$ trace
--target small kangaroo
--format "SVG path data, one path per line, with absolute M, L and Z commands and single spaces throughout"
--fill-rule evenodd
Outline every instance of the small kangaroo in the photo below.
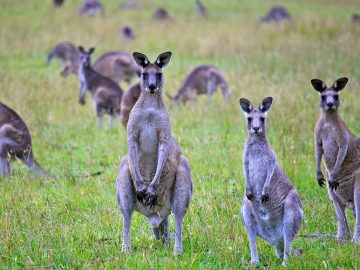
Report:
M 20 159 L 25 165 L 36 173 L 43 173 L 43 171 L 39 164 L 35 158 L 33 152 L 30 132 L 24 122 L 17 113 L 8 107 L 4 104 L 0 102 L 0 176 L 3 176 L 11 174 L 11 161 L 13 160 Z
M 274 6 L 266 15 L 266 16 L 261 18 L 261 22 L 267 23 L 276 22 L 280 22 L 286 20 L 291 20 L 291 16 L 286 8 L 281 6 Z
M 187 76 L 184 82 L 174 97 L 168 94 L 166 94 L 171 101 L 172 105 L 178 105 L 181 103 L 186 103 L 187 101 L 191 101 L 195 102 L 198 96 L 205 93 L 208 97 L 208 101 L 210 102 L 212 96 L 216 91 L 219 85 L 221 87 L 222 93 L 225 99 L 229 102 L 231 98 L 231 95 L 226 81 L 220 72 L 216 67 L 209 65 L 200 65 L 191 71 Z
M 261 237 L 275 247 L 276 254 L 278 258 L 283 258 L 283 266 L 289 257 L 292 247 L 292 243 L 298 232 L 301 226 L 303 215 L 302 204 L 299 195 L 278 163 L 276 155 L 271 148 L 266 136 L 266 116 L 272 105 L 272 98 L 267 96 L 260 104 L 258 108 L 254 108 L 248 99 L 240 98 L 240 105 L 245 114 L 247 121 L 247 128 L 249 136 L 246 142 L 243 154 L 244 170 L 244 174 L 246 182 L 246 188 L 242 206 L 242 211 L 243 219 L 250 243 L 251 257 L 251 263 L 255 264 L 259 263 L 256 242 L 257 236 Z
M 139 97 L 141 93 L 141 88 L 140 83 L 137 84 L 129 88 L 123 95 L 121 103 L 121 120 L 124 127 L 126 128 L 129 119 L 130 113 L 139 98 Z
M 96 112 L 99 126 L 102 126 L 102 122 L 103 116 L 106 113 L 110 115 L 110 126 L 113 127 L 113 119 L 116 115 L 120 116 L 120 112 L 121 100 L 123 93 L 122 89 L 115 82 L 108 78 L 95 71 L 91 66 L 91 55 L 95 50 L 95 48 L 90 48 L 88 52 L 85 51 L 83 47 L 79 46 L 80 58 L 79 76 L 80 84 L 80 94 L 79 103 L 83 105 L 85 104 L 85 95 L 87 90 L 89 90 L 93 97 L 94 101 L 94 105 Z
M 316 126 L 315 131 L 316 174 L 318 183 L 322 188 L 325 180 L 321 168 L 321 159 L 324 157 L 328 190 L 329 195 L 335 208 L 337 219 L 337 239 L 350 239 L 350 232 L 346 216 L 345 207 L 351 209 L 356 219 L 353 241 L 360 244 L 360 139 L 351 132 L 341 118 L 338 111 L 340 105 L 339 92 L 344 89 L 349 79 L 344 77 L 335 81 L 331 87 L 327 87 L 323 81 L 318 79 L 311 80 L 312 85 L 316 91 L 320 93 L 320 100 L 321 114 Z
M 135 34 L 133 28 L 129 26 L 125 26 L 121 29 L 120 34 L 120 40 L 123 42 L 131 41 L 135 39 Z
M 166 9 L 162 8 L 157 8 L 153 15 L 153 19 L 157 21 L 164 21 L 172 22 L 174 23 L 175 21 L 169 14 Z
M 100 13 L 104 14 L 104 9 L 102 3 L 98 0 L 84 0 L 80 6 L 79 10 L 79 14 L 82 16 L 94 16 Z
M 58 8 L 62 6 L 64 4 L 65 0 L 53 0 L 53 2 L 54 6 Z
M 141 6 L 140 0 L 127 0 L 127 1 L 121 4 L 120 3 L 120 8 L 127 9 L 132 9 L 137 8 Z
M 196 5 L 198 14 L 202 17 L 207 17 L 207 10 L 205 6 L 200 0 L 196 0 Z
M 52 59 L 54 58 L 58 58 L 62 62 L 63 68 L 62 72 L 59 74 L 63 77 L 67 77 L 70 74 L 77 74 L 79 66 L 79 54 L 77 49 L 75 45 L 70 42 L 60 42 L 60 43 L 53 47 L 48 55 L 47 62 L 48 66 L 50 64 Z
M 358 13 L 354 13 L 351 17 L 351 22 L 356 24 L 360 24 L 360 14 Z
M 169 244 L 170 240 L 169 225 L 169 216 L 173 211 L 175 218 L 175 242 L 174 253 L 178 255 L 183 253 L 182 238 L 182 230 L 183 220 L 191 200 L 193 188 L 193 184 L 189 162 L 181 153 L 179 148 L 171 134 L 169 116 L 161 95 L 164 81 L 162 70 L 170 62 L 171 52 L 166 52 L 159 55 L 154 63 L 150 63 L 146 55 L 137 52 L 133 53 L 135 61 L 142 69 L 140 85 L 141 85 L 141 94 L 130 115 L 127 127 L 128 153 L 122 160 L 116 182 L 117 198 L 123 218 L 123 244 L 122 251 L 128 254 L 131 250 L 130 237 L 130 227 L 132 212 L 136 210 L 147 217 L 155 238 Z

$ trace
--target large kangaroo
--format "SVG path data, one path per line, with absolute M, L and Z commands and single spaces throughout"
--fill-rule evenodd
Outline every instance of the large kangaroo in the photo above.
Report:
M 162 70 L 169 62 L 171 56 L 170 52 L 160 54 L 155 62 L 151 63 L 145 55 L 135 52 L 133 55 L 136 63 L 142 68 L 141 79 L 141 93 L 138 101 L 131 112 L 127 127 L 128 153 L 122 160 L 116 182 L 117 198 L 123 217 L 123 245 L 122 250 L 127 253 L 131 251 L 130 236 L 130 229 L 131 217 L 134 209 L 147 217 L 156 239 L 162 239 L 163 242 L 170 243 L 169 224 L 168 216 L 173 212 L 175 216 L 175 241 L 174 254 L 182 254 L 183 249 L 182 242 L 182 227 L 184 217 L 189 207 L 192 195 L 193 187 L 189 162 L 181 153 L 179 148 L 171 134 L 171 130 L 168 113 L 164 104 L 161 94 L 164 80 L 162 74 Z
M 141 92 L 141 88 L 140 83 L 137 84 L 129 88 L 123 95 L 121 103 L 121 120 L 124 127 L 126 128 L 129 119 L 130 113 L 140 96 Z
M 132 57 L 129 53 L 121 51 L 114 51 L 103 54 L 99 57 L 92 66 L 94 70 L 118 83 L 124 81 L 130 83 L 132 79 L 140 74 L 140 70 L 135 64 Z M 53 47 L 48 55 L 48 65 L 54 57 L 60 59 L 63 65 L 63 71 L 61 72 L 61 76 L 66 77 L 70 74 L 78 74 L 79 67 L 80 63 L 80 58 L 78 49 L 75 45 L 70 42 L 61 42 Z
M 279 258 L 283 258 L 283 265 L 285 265 L 285 261 L 289 258 L 292 247 L 292 243 L 298 232 L 301 226 L 303 215 L 302 204 L 299 195 L 278 163 L 277 158 L 266 137 L 266 116 L 272 105 L 272 98 L 267 96 L 260 104 L 258 108 L 254 108 L 250 101 L 244 98 L 240 99 L 240 105 L 246 116 L 249 136 L 246 142 L 243 157 L 246 188 L 242 208 L 243 219 L 249 239 L 251 252 L 251 262 L 255 264 L 259 262 L 256 244 L 256 240 L 257 236 L 261 237 L 275 247 L 276 254 Z
M 87 89 L 91 93 L 94 99 L 94 104 L 96 112 L 98 119 L 98 123 L 100 127 L 102 124 L 103 115 L 106 113 L 110 115 L 110 126 L 114 125 L 113 124 L 113 120 L 114 116 L 120 116 L 120 112 L 121 100 L 123 93 L 122 89 L 115 82 L 108 78 L 95 71 L 91 66 L 91 55 L 96 49 L 91 47 L 87 53 L 82 46 L 79 47 L 80 57 L 80 66 L 79 70 L 80 88 L 80 94 L 79 103 L 83 105 L 85 102 L 85 96 Z
M 30 133 L 26 125 L 19 115 L 11 109 L 4 104 L 0 102 L 0 176 L 3 176 L 11 174 L 11 161 L 14 160 L 19 159 L 24 162 L 25 165 L 36 173 L 42 173 L 43 171 L 34 156 L 32 146 Z
M 173 105 L 178 105 L 181 103 L 186 103 L 187 101 L 191 101 L 196 102 L 198 95 L 206 94 L 208 97 L 209 103 L 212 96 L 216 91 L 219 85 L 221 87 L 222 93 L 225 99 L 229 101 L 231 97 L 228 86 L 227 82 L 216 67 L 209 65 L 200 65 L 191 71 L 187 76 L 183 84 L 178 91 L 178 93 L 173 97 L 168 94 L 166 94 L 171 101 Z
M 320 100 L 321 114 L 315 129 L 316 174 L 318 183 L 322 188 L 325 180 L 321 168 L 321 159 L 324 157 L 328 190 L 329 195 L 332 201 L 336 211 L 337 221 L 337 239 L 350 239 L 350 232 L 346 216 L 345 207 L 351 209 L 356 219 L 353 241 L 360 244 L 360 139 L 353 134 L 346 126 L 339 114 L 338 109 L 340 105 L 339 92 L 344 89 L 348 81 L 348 78 L 340 78 L 334 82 L 331 87 L 327 87 L 325 83 L 318 79 L 311 80 L 314 89 L 320 93 Z

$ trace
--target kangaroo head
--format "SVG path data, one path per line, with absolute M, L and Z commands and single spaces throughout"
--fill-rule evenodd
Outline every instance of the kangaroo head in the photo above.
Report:
M 348 78 L 344 77 L 339 79 L 335 81 L 331 87 L 327 87 L 325 83 L 322 80 L 318 79 L 313 79 L 312 78 L 311 83 L 315 90 L 319 92 L 320 96 L 320 107 L 326 111 L 336 111 L 340 105 L 339 92 L 344 89 L 348 81 Z
M 135 62 L 141 69 L 141 73 L 140 84 L 142 89 L 147 92 L 151 94 L 160 93 L 164 83 L 164 79 L 162 75 L 162 69 L 167 66 L 170 60 L 172 53 L 170 52 L 165 52 L 159 55 L 154 63 L 150 63 L 146 55 L 138 52 L 134 52 L 133 55 Z
M 258 108 L 254 108 L 250 101 L 244 98 L 239 99 L 241 109 L 244 111 L 246 119 L 247 119 L 247 127 L 249 134 L 260 135 L 265 133 L 266 131 L 266 119 L 267 113 L 270 109 L 272 104 L 273 98 L 271 97 L 267 97 L 259 104 Z
M 84 48 L 81 46 L 78 47 L 80 60 L 80 65 L 86 67 L 90 67 L 91 65 L 91 56 L 95 50 L 95 48 L 91 47 L 87 53 Z

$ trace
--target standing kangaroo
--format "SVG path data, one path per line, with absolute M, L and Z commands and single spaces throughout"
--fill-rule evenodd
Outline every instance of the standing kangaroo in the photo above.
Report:
M 251 257 L 251 263 L 257 264 L 259 262 L 256 244 L 256 240 L 257 236 L 261 237 L 275 247 L 276 254 L 279 258 L 283 258 L 283 265 L 285 265 L 285 261 L 289 258 L 292 247 L 292 243 L 298 232 L 301 226 L 303 215 L 302 204 L 299 195 L 278 163 L 276 155 L 271 148 L 266 136 L 266 116 L 272 105 L 272 98 L 267 96 L 260 104 L 258 108 L 254 108 L 248 99 L 240 98 L 240 105 L 246 116 L 249 136 L 246 142 L 243 155 L 244 169 L 244 173 L 246 184 L 246 188 L 242 208 L 243 219 L 250 243 Z
M 102 124 L 103 115 L 106 113 L 110 115 L 110 126 L 114 125 L 113 124 L 113 119 L 116 115 L 120 116 L 120 112 L 121 100 L 123 93 L 122 89 L 114 82 L 110 79 L 96 72 L 91 66 L 91 55 L 96 49 L 91 47 L 87 53 L 82 46 L 79 47 L 80 57 L 79 77 L 80 81 L 80 94 L 79 103 L 83 105 L 85 104 L 85 96 L 87 89 L 92 94 L 94 101 L 94 105 L 96 112 L 99 126 L 103 125 Z
M 4 104 L 0 102 L 0 176 L 3 176 L 11 174 L 11 160 L 19 159 L 24 162 L 25 165 L 36 173 L 42 173 L 43 171 L 35 158 L 33 154 L 32 148 L 31 137 L 30 133 L 26 125 L 19 115 L 11 109 Z
M 360 244 L 360 140 L 348 129 L 338 113 L 338 109 L 340 105 L 339 92 L 344 89 L 348 81 L 348 78 L 340 78 L 334 82 L 331 87 L 327 87 L 324 82 L 318 79 L 311 80 L 314 89 L 320 93 L 320 100 L 321 114 L 316 126 L 315 132 L 316 171 L 318 184 L 322 187 L 325 180 L 321 168 L 321 160 L 323 155 L 325 163 L 328 192 L 336 211 L 337 221 L 337 239 L 350 239 L 350 232 L 346 216 L 345 207 L 351 209 L 356 219 L 353 241 Z
M 125 127 L 126 129 L 129 118 L 131 112 L 133 108 L 140 96 L 141 92 L 141 88 L 140 83 L 137 84 L 129 88 L 123 95 L 121 103 L 121 120 L 124 127 Z
M 170 244 L 169 221 L 168 217 L 173 211 L 175 218 L 175 241 L 174 254 L 182 254 L 183 249 L 182 242 L 182 227 L 184 217 L 189 207 L 192 195 L 193 187 L 189 162 L 181 153 L 179 148 L 171 134 L 171 130 L 168 113 L 161 95 L 164 80 L 162 70 L 170 61 L 171 53 L 167 52 L 160 54 L 154 63 L 150 63 L 147 57 L 143 54 L 135 52 L 133 55 L 136 63 L 142 68 L 141 79 L 141 93 L 139 99 L 131 112 L 127 128 L 128 154 L 122 159 L 116 183 L 117 198 L 123 217 L 123 244 L 122 251 L 126 253 L 131 252 L 130 235 L 130 226 L 132 213 L 135 210 L 146 216 L 156 239 Z
M 209 103 L 212 96 L 216 91 L 219 85 L 221 87 L 222 93 L 225 99 L 229 101 L 231 97 L 228 86 L 227 82 L 216 67 L 209 65 L 200 65 L 191 71 L 187 76 L 183 84 L 176 95 L 173 97 L 168 94 L 166 94 L 171 101 L 173 105 L 179 105 L 182 101 L 182 103 L 186 103 L 187 101 L 191 101 L 195 102 L 198 96 L 205 93 L 208 97 Z

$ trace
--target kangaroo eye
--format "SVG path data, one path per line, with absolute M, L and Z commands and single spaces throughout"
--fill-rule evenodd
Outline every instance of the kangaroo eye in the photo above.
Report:
M 326 96 L 321 96 L 321 100 L 324 101 L 326 100 Z
M 260 117 L 261 122 L 265 122 L 265 117 Z
M 247 118 L 248 123 L 251 123 L 252 119 L 250 116 L 249 118 Z
M 157 78 L 161 79 L 162 77 L 162 73 L 156 73 Z
M 339 95 L 335 95 L 333 96 L 335 100 L 338 100 L 339 99 Z
M 143 77 L 148 77 L 148 73 L 147 72 L 143 72 L 145 73 L 142 73 Z

